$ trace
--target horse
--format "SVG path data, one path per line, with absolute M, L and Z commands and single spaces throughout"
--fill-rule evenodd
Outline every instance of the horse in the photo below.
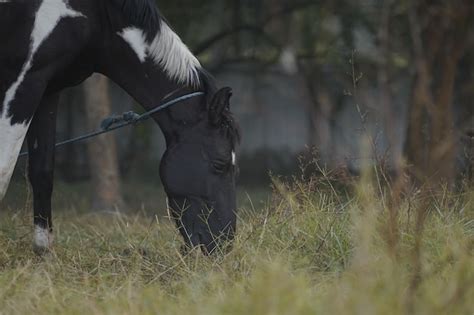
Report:
M 168 208 L 187 247 L 199 247 L 207 253 L 213 253 L 221 242 L 232 243 L 236 229 L 236 162 L 235 151 L 240 139 L 239 127 L 230 110 L 231 88 L 218 89 L 214 80 L 164 18 L 153 0 L 0 0 L 0 144 L 0 202 L 5 195 L 23 142 L 26 138 L 29 152 L 28 177 L 32 187 L 34 199 L 33 206 L 33 250 L 40 254 L 52 250 L 53 232 L 51 201 L 53 187 L 56 123 L 59 94 L 65 88 L 79 84 L 94 73 L 101 73 L 122 87 L 146 110 L 151 110 L 161 101 L 198 91 L 204 94 L 174 105 L 152 117 L 163 133 L 166 141 L 166 149 L 159 167 L 159 173 L 167 198 Z

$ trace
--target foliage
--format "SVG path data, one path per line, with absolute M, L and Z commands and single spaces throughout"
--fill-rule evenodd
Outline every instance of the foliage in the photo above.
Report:
M 25 211 L 11 211 L 3 215 L 0 228 L 0 308 L 4 314 L 189 314 L 428 314 L 468 314 L 473 310 L 469 298 L 474 295 L 473 237 L 474 233 L 474 193 L 410 194 L 398 203 L 396 221 L 390 220 L 390 198 L 376 185 L 371 185 L 366 175 L 355 185 L 351 193 L 339 194 L 327 176 L 283 180 L 274 177 L 272 198 L 261 208 L 256 208 L 251 200 L 240 210 L 239 233 L 232 251 L 205 258 L 197 249 L 185 255 L 181 253 L 181 241 L 172 224 L 165 218 L 151 217 L 144 214 L 135 215 L 73 214 L 64 212 L 56 221 L 56 244 L 54 252 L 45 258 L 32 255 L 29 217 Z M 428 214 L 422 229 L 417 228 L 416 211 L 426 208 Z M 398 231 L 396 241 L 388 241 L 393 224 Z M 421 250 L 416 250 L 417 239 Z

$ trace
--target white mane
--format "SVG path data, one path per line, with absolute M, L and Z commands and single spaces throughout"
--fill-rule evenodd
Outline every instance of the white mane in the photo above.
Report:
M 166 23 L 162 20 L 160 30 L 151 43 L 147 43 L 144 31 L 136 27 L 129 27 L 123 30 L 119 34 L 130 46 L 135 52 L 142 63 L 147 57 L 151 58 L 156 64 L 162 68 L 170 79 L 182 84 L 186 84 L 191 86 L 195 86 L 199 85 L 199 70 L 201 66 L 198 60 L 180 38 Z

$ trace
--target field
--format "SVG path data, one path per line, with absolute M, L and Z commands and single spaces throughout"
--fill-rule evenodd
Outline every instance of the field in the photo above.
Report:
M 232 251 L 208 257 L 195 250 L 185 255 L 180 254 L 181 240 L 170 221 L 163 215 L 154 215 L 144 209 L 134 214 L 93 214 L 73 208 L 55 211 L 55 249 L 49 256 L 37 257 L 31 251 L 30 206 L 2 211 L 0 230 L 0 313 L 7 314 L 473 314 L 474 278 L 474 192 L 455 193 L 426 191 L 407 192 L 400 198 L 390 197 L 387 189 L 366 179 L 356 181 L 344 189 L 336 188 L 325 178 L 280 180 L 275 177 L 271 194 L 265 197 L 242 193 L 239 214 L 239 232 Z

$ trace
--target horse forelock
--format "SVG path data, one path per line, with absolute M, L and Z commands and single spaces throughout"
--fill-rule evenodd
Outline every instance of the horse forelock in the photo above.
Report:
M 222 123 L 220 127 L 221 130 L 231 143 L 234 151 L 240 143 L 241 139 L 241 131 L 240 127 L 238 123 L 235 119 L 233 114 L 230 109 L 223 112 L 223 118 Z M 218 89 L 216 83 L 215 78 L 208 72 L 204 69 L 202 67 L 199 71 L 200 78 L 201 88 L 203 92 L 205 92 L 206 96 L 205 101 L 209 105 Z
M 233 114 L 229 111 L 229 112 L 225 113 L 224 122 L 222 127 L 227 137 L 231 143 L 233 148 L 234 151 L 239 144 L 240 144 L 241 138 L 241 133 L 240 128 L 238 124 L 234 118 Z

